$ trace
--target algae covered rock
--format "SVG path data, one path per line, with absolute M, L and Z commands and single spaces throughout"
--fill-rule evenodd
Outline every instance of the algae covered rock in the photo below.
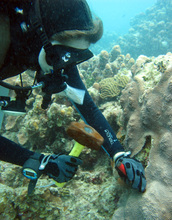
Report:
M 16 211 L 14 209 L 12 200 L 13 202 L 15 198 L 14 190 L 11 188 L 5 185 L 1 184 L 0 185 L 0 217 L 2 220 L 11 219 L 15 219 L 16 215 Z

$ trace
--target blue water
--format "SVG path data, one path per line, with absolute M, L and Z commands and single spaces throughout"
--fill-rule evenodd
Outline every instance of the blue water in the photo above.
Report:
M 128 32 L 128 31 L 130 27 L 130 19 L 134 17 L 136 15 L 142 12 L 145 12 L 147 8 L 149 8 L 154 5 L 157 1 L 158 0 L 87 0 L 87 1 L 93 12 L 97 15 L 103 20 L 104 26 L 104 31 L 112 32 L 116 32 L 118 35 L 122 35 Z

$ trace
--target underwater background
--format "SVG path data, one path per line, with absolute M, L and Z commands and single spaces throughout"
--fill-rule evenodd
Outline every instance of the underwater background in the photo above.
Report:
M 147 9 L 154 5 L 157 1 L 158 0 L 129 0 L 131 1 L 125 0 L 89 0 L 87 1 L 93 13 L 101 18 L 103 22 L 104 28 L 104 32 L 110 32 L 114 33 L 115 32 L 120 36 L 127 33 L 129 30 L 131 26 L 130 25 L 130 20 L 136 16 L 137 14 L 145 12 L 146 10 Z
M 103 38 L 91 48 L 96 56 L 78 66 L 80 75 L 93 99 L 116 133 L 118 138 L 124 146 L 126 151 L 131 150 L 133 156 L 144 164 L 147 181 L 147 188 L 145 193 L 141 194 L 125 185 L 120 179 L 107 155 L 102 151 L 96 151 L 85 148 L 81 155 L 83 162 L 73 179 L 66 184 L 64 188 L 58 188 L 47 176 L 42 176 L 38 181 L 35 191 L 32 196 L 27 196 L 28 181 L 21 173 L 21 167 L 0 161 L 0 220 L 25 220 L 32 219 L 37 220 L 41 219 L 46 220 L 125 220 L 172 220 L 172 214 L 172 30 L 172 0 L 159 0 L 155 1 L 141 0 L 89 0 L 91 7 L 95 13 L 103 19 L 105 25 Z M 1 131 L 2 135 L 29 149 L 44 153 L 70 152 L 75 141 L 68 137 L 65 131 L 66 126 L 71 122 L 81 120 L 77 112 L 65 97 L 55 94 L 53 104 L 46 110 L 41 110 L 42 97 L 41 92 L 38 88 L 27 101 L 27 114 L 23 116 L 5 116 Z M 31 71 L 25 71 L 23 75 L 23 84 L 28 86 L 35 74 Z M 17 76 L 6 80 L 13 84 L 17 84 L 20 80 Z
M 164 1 L 154 0 L 139 0 L 141 1 L 135 0 L 128 1 L 126 0 L 106 0 L 108 1 L 100 0 L 89 0 L 90 4 L 94 9 L 95 13 L 101 17 L 104 23 L 104 34 L 102 39 L 95 45 L 91 48 L 95 54 L 99 54 L 103 47 L 109 52 L 114 44 L 120 44 L 123 53 L 129 53 L 135 58 L 141 54 L 149 56 L 156 56 L 162 53 L 166 53 L 171 46 L 171 22 L 172 18 L 171 9 L 171 0 Z

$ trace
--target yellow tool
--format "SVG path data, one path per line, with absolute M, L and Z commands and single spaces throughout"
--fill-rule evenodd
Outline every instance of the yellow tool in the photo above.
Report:
M 93 128 L 90 126 L 82 122 L 81 123 L 77 122 L 72 122 L 67 129 L 67 134 L 71 137 L 76 140 L 76 142 L 73 148 L 69 154 L 70 156 L 79 157 L 80 154 L 86 145 L 89 148 L 96 150 L 99 150 L 104 141 L 103 137 Z M 62 187 L 65 185 L 65 181 L 64 183 L 59 183 L 55 181 L 55 183 L 58 187 Z

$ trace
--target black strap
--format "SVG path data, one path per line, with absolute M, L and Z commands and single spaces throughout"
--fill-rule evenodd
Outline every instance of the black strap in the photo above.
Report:
M 40 38 L 42 43 L 45 50 L 46 53 L 52 46 L 52 45 L 48 38 L 43 25 L 42 22 L 42 20 L 40 10 L 39 0 L 35 0 L 35 2 L 33 10 L 31 16 L 31 23 L 35 29 L 37 33 Z
M 31 195 L 36 185 L 38 179 L 34 180 L 30 180 L 28 187 L 28 195 Z
M 34 180 L 31 179 L 29 184 L 28 187 L 28 195 L 30 195 L 33 191 L 36 185 L 38 179 L 41 175 L 43 173 L 39 170 L 40 164 L 40 160 L 39 162 L 41 155 L 38 153 L 34 153 L 34 154 L 30 156 L 28 160 L 26 161 L 25 162 L 23 166 L 23 169 L 28 168 L 30 168 L 34 170 L 37 174 L 38 178 Z

